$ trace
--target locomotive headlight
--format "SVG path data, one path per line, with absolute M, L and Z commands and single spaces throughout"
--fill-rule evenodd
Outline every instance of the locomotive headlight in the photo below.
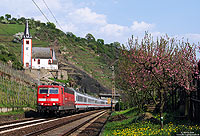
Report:
M 43 105 L 43 103 L 40 104 Z
M 52 104 L 55 105 L 55 103 Z

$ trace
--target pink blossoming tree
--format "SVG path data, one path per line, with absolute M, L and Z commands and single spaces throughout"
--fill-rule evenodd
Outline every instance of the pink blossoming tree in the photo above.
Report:
M 195 87 L 191 86 L 191 81 L 192 83 L 194 73 L 197 72 L 196 66 L 197 62 L 196 57 L 196 46 L 192 45 L 187 42 L 181 42 L 167 36 L 159 38 L 155 42 L 150 34 L 145 34 L 145 36 L 139 45 L 138 39 L 131 38 L 128 42 L 128 47 L 124 47 L 122 50 L 121 58 L 119 66 L 119 79 L 121 79 L 121 86 L 127 87 L 125 93 L 133 94 L 128 96 L 133 96 L 135 95 L 134 99 L 137 105 L 143 104 L 147 95 L 152 96 L 152 90 L 157 92 L 154 93 L 157 97 L 159 101 L 160 117 L 162 117 L 164 105 L 167 99 L 167 97 L 173 86 L 178 86 L 184 88 L 187 93 L 189 93 L 195 89 Z M 156 102 L 155 97 L 151 98 Z M 161 128 L 164 126 L 161 124 Z

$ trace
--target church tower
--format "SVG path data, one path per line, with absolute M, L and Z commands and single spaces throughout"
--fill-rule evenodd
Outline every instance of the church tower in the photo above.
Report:
M 28 20 L 26 20 L 26 22 L 24 34 L 22 40 L 21 56 L 21 60 L 24 68 L 31 68 L 32 66 L 32 37 L 30 35 L 28 24 Z

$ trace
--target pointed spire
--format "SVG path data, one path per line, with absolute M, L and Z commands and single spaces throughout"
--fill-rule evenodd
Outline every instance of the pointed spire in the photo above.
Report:
M 32 38 L 30 35 L 28 24 L 28 20 L 26 20 L 26 22 L 24 34 L 23 38 L 28 38 L 28 39 Z

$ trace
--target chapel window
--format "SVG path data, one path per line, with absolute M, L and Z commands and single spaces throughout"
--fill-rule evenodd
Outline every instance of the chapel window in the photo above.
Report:
M 48 62 L 49 66 L 51 64 L 51 60 L 49 60 Z

